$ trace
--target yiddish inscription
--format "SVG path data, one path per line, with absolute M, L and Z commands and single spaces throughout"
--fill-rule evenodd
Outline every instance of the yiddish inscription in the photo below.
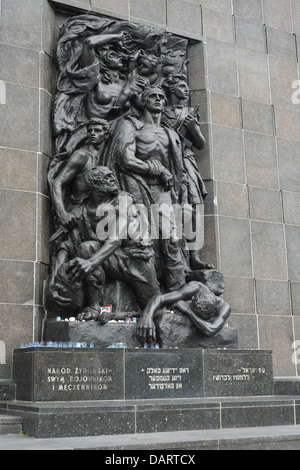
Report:
M 162 368 L 152 368 L 142 369 L 141 372 L 147 374 L 148 384 L 150 390 L 178 390 L 183 388 L 185 376 L 190 373 L 189 367 L 166 367 Z

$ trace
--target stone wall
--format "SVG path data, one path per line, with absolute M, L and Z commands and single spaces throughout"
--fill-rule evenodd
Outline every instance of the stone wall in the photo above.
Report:
M 11 377 L 12 350 L 22 344 L 40 339 L 43 315 L 42 300 L 42 285 L 47 273 L 49 228 L 49 204 L 46 176 L 48 161 L 52 154 L 50 121 L 53 86 L 53 52 L 60 24 L 69 16 L 89 12 L 163 28 L 190 39 L 189 54 L 190 61 L 189 70 L 192 101 L 201 105 L 203 129 L 209 144 L 199 157 L 199 163 L 210 193 L 206 205 L 204 258 L 223 271 L 226 282 L 225 299 L 233 306 L 229 324 L 238 328 L 240 348 L 273 349 L 275 376 L 296 376 L 298 371 L 292 361 L 292 342 L 300 338 L 300 218 L 298 209 L 300 200 L 300 106 L 292 103 L 292 83 L 299 79 L 298 60 L 300 29 L 300 3 L 296 0 L 148 0 L 0 0 L 0 119 L 0 341 L 5 342 L 5 350 L 0 356 L 0 381 Z
M 0 363 L 0 379 L 10 378 L 11 370 L 12 350 L 22 343 L 31 342 L 40 336 L 43 315 L 42 302 L 42 282 L 46 274 L 49 260 L 48 248 L 49 228 L 48 203 L 46 171 L 51 150 L 51 132 L 49 123 L 51 104 L 54 11 L 47 1 L 35 0 L 1 0 L 0 21 L 0 84 L 0 211 L 0 340 L 5 342 L 6 356 L 5 364 Z

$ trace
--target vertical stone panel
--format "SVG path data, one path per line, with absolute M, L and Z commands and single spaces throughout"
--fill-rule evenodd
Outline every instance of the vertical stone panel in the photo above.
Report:
M 166 18 L 166 0 L 159 0 L 155 1 L 151 0 L 130 0 L 130 18 L 133 22 L 135 18 L 145 21 L 153 23 L 158 25 L 159 24 L 165 27 L 167 19 Z
M 292 361 L 292 357 L 293 349 L 290 347 L 293 340 L 293 331 L 292 316 L 276 316 L 270 315 L 266 316 L 262 315 L 258 317 L 259 333 L 259 344 L 261 349 L 269 349 L 273 351 L 273 358 L 274 376 L 295 376 L 295 366 Z
M 256 221 L 252 221 L 251 224 L 252 244 L 253 250 L 253 260 L 254 278 L 270 279 L 276 279 L 287 280 L 286 252 L 285 248 L 284 229 L 282 225 L 273 223 Z
M 234 40 L 233 27 L 233 20 L 231 14 L 225 14 L 221 12 L 207 8 L 203 7 L 202 10 L 203 32 L 204 36 L 216 39 L 222 42 L 227 42 L 233 44 Z
M 0 133 L 0 245 L 1 284 L 0 291 L 0 339 L 5 342 L 7 355 L 7 364 L 0 368 L 0 380 L 10 378 L 12 350 L 23 343 L 32 341 L 40 337 L 42 312 L 35 306 L 41 304 L 41 285 L 45 276 L 45 270 L 48 259 L 48 237 L 49 213 L 45 203 L 39 203 L 48 199 L 45 173 L 52 151 L 50 114 L 52 95 L 52 73 L 54 10 L 47 0 L 2 0 L 1 5 L 0 60 L 2 87 L 5 93 L 1 100 L 0 109 L 1 128 Z
M 263 4 L 264 20 L 266 25 L 285 31 L 291 32 L 292 30 L 291 4 L 290 0 L 263 0 Z
M 219 216 L 219 228 L 221 269 L 225 276 L 231 276 L 252 277 L 251 247 L 250 240 L 250 232 L 249 221 L 246 219 L 242 219 Z

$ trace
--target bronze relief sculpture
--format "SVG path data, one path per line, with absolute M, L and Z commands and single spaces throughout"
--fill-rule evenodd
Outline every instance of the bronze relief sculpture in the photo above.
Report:
M 220 297 L 224 289 L 218 289 L 217 284 L 223 281 L 222 274 L 201 260 L 200 253 L 202 245 L 197 239 L 197 233 L 203 229 L 203 218 L 199 218 L 207 192 L 192 149 L 204 149 L 205 142 L 200 125 L 199 107 L 190 108 L 186 55 L 188 42 L 167 32 L 123 21 L 116 21 L 89 15 L 70 18 L 63 26 L 56 50 L 57 86 L 53 109 L 54 155 L 49 167 L 48 176 L 52 205 L 51 270 L 45 286 L 45 306 L 47 318 L 75 316 L 80 321 L 95 321 L 105 323 L 112 317 L 102 312 L 101 307 L 106 301 L 106 288 L 110 284 L 110 295 L 129 311 L 134 310 L 138 320 L 136 335 L 141 344 L 157 342 L 168 330 L 163 331 L 162 308 L 168 306 L 195 326 L 199 335 L 211 337 L 222 329 L 230 314 L 230 306 Z M 205 281 L 207 272 L 216 273 L 218 280 L 211 285 Z

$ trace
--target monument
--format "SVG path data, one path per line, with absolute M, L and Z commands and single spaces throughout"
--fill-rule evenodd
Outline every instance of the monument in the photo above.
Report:
M 223 273 L 201 260 L 204 237 L 203 209 L 207 191 L 196 161 L 195 150 L 201 151 L 206 145 L 201 129 L 199 104 L 191 108 L 189 101 L 187 41 L 164 30 L 91 15 L 80 15 L 68 19 L 61 29 L 56 51 L 57 80 L 53 112 L 54 154 L 47 172 L 51 199 L 51 262 L 49 274 L 44 286 L 45 317 L 42 344 L 14 352 L 14 377 L 17 400 L 33 402 L 80 402 L 97 401 L 97 412 L 107 412 L 101 401 L 169 398 L 177 399 L 248 396 L 268 396 L 273 394 L 272 352 L 238 350 L 237 330 L 226 325 L 232 309 L 226 300 Z M 99 432 L 92 427 L 85 423 L 85 434 Z M 115 433 L 115 424 L 105 432 Z M 47 436 L 46 428 L 36 434 Z M 41 417 L 46 408 L 40 408 Z
M 204 149 L 205 142 L 200 125 L 199 106 L 189 107 L 189 92 L 186 54 L 188 41 L 162 30 L 88 15 L 67 19 L 61 30 L 56 52 L 57 72 L 57 87 L 53 110 L 55 154 L 50 164 L 48 175 L 52 206 L 51 272 L 45 287 L 45 307 L 47 314 L 44 341 L 69 341 L 66 325 L 53 323 L 58 319 L 76 318 L 76 333 L 80 342 L 81 331 L 92 328 L 86 322 L 96 322 L 105 325 L 117 318 L 121 321 L 135 317 L 136 346 L 166 345 L 170 341 L 168 329 L 179 331 L 174 346 L 188 345 L 189 337 L 194 345 L 197 336 L 199 345 L 209 338 L 216 337 L 215 347 L 223 342 L 237 346 L 236 334 L 228 335 L 225 341 L 223 329 L 230 314 L 230 308 L 221 297 L 225 288 L 222 274 L 201 260 L 200 251 L 203 246 L 203 205 L 207 192 L 192 149 Z M 92 335 L 94 345 L 104 346 L 107 328 L 98 328 L 98 337 Z M 123 342 L 115 331 L 114 343 Z

